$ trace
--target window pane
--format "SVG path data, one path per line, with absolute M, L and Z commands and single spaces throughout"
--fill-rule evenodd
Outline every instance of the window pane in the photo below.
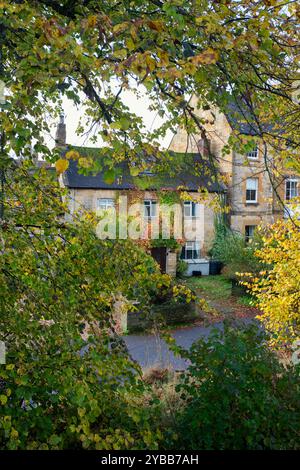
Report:
M 252 190 L 247 190 L 246 193 L 246 201 L 254 201 L 255 203 L 256 199 L 256 191 Z
M 114 207 L 115 203 L 114 199 L 108 198 L 102 198 L 97 200 L 97 205 L 100 210 L 105 210 L 105 211 L 109 209 L 110 208 Z
M 184 203 L 184 216 L 186 217 L 190 217 L 191 215 L 191 201 L 187 201 L 185 202 Z
M 192 211 L 192 217 L 195 217 L 196 215 L 196 203 L 194 202 L 193 201 L 191 205 Z
M 257 202 L 257 192 L 258 180 L 254 178 L 248 178 L 246 182 L 246 202 Z
M 200 250 L 200 246 L 199 242 L 194 242 L 194 253 L 193 255 L 194 259 L 198 259 L 202 256 L 199 255 L 201 255 Z
M 144 201 L 144 216 L 146 217 L 150 217 L 150 205 L 149 201 Z
M 286 183 L 286 200 L 288 200 L 298 197 L 298 182 L 294 180 L 287 180 Z
M 157 209 L 157 203 L 156 201 L 148 200 L 144 200 L 144 216 L 148 218 L 157 216 L 156 215 Z
M 181 259 L 188 259 L 186 260 L 198 259 L 201 257 L 200 246 L 199 242 L 189 241 L 187 242 L 186 242 L 184 247 L 182 248 Z
M 257 188 L 257 184 L 258 182 L 256 178 L 247 178 L 246 185 L 247 191 L 248 189 L 251 190 L 256 190 Z
M 290 181 L 286 181 L 286 200 L 290 200 L 291 199 L 290 190 Z
M 199 205 L 193 201 L 187 201 L 185 202 L 184 203 L 184 216 L 187 217 L 197 217 L 198 215 L 199 209 Z
M 254 149 L 246 153 L 247 158 L 251 158 L 256 159 L 258 158 L 258 148 L 257 146 L 253 148 Z
M 245 228 L 245 239 L 247 243 L 251 238 L 253 238 L 254 233 L 256 226 L 257 225 L 246 225 Z
M 156 201 L 151 201 L 151 215 L 152 217 L 156 217 L 156 212 L 157 206 Z

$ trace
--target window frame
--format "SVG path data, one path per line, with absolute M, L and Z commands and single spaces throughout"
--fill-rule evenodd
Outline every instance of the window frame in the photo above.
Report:
M 186 241 L 182 249 L 180 258 L 185 261 L 189 261 L 201 259 L 201 253 L 200 242 L 198 241 Z M 191 252 L 191 256 L 187 257 L 187 252 Z M 188 249 L 187 246 L 190 245 Z
M 285 181 L 285 201 L 288 202 L 299 196 L 299 180 L 296 178 L 287 178 Z M 296 183 L 296 189 L 297 195 L 292 197 L 291 196 L 289 193 L 289 198 L 287 198 L 287 183 Z M 291 188 L 290 187 L 289 192 L 291 192 Z
M 249 243 L 249 242 L 253 237 L 255 230 L 257 226 L 258 225 L 254 225 L 252 224 L 250 225 L 245 225 L 245 242 L 248 243 Z M 250 227 L 253 229 L 252 234 L 247 234 L 247 228 L 251 228 Z
M 246 157 L 251 160 L 258 160 L 259 158 L 259 149 L 257 144 L 253 149 L 246 153 Z M 252 155 L 256 154 L 255 155 L 255 156 Z
M 97 211 L 101 210 L 102 208 L 102 212 L 106 212 L 110 210 L 111 208 L 115 208 L 115 199 L 113 198 L 97 198 Z M 104 206 L 106 207 L 100 207 L 104 205 L 99 202 L 101 201 L 110 201 L 110 203 L 108 205 L 107 202 Z
M 184 201 L 183 208 L 184 218 L 197 218 L 198 216 L 198 203 L 194 201 Z M 186 214 L 186 209 L 189 209 L 189 214 Z M 193 214 L 194 211 L 194 216 Z
M 150 220 L 156 217 L 157 217 L 157 200 L 151 199 L 144 199 L 144 218 L 148 220 Z M 146 214 L 146 208 L 149 207 L 149 214 Z M 153 209 L 153 208 L 155 208 L 154 212 Z
M 252 177 L 250 177 L 246 179 L 246 204 L 257 204 L 258 202 L 258 186 L 259 182 L 258 178 Z M 248 189 L 247 186 L 248 181 L 251 181 L 249 180 L 255 181 L 256 188 L 254 189 Z M 249 199 L 248 196 L 248 191 L 252 191 L 251 192 L 255 191 L 255 199 Z

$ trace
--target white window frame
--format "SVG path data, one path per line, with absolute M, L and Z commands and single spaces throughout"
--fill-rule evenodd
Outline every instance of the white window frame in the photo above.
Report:
M 149 199 L 145 199 L 144 202 L 144 218 L 147 219 L 151 219 L 156 217 L 157 215 L 157 201 L 155 200 Z M 147 208 L 149 208 L 149 212 L 148 214 Z
M 294 198 L 299 196 L 299 180 L 295 178 L 287 178 L 285 181 L 285 201 L 289 202 L 290 201 Z M 291 188 L 287 189 L 287 184 L 290 183 L 295 183 L 296 195 L 291 197 Z M 289 197 L 287 197 L 288 195 L 288 190 L 289 192 Z
M 112 198 L 98 198 L 97 201 L 97 210 L 102 212 L 106 211 L 106 212 L 115 207 L 115 200 Z
M 246 179 L 246 203 L 249 204 L 257 204 L 258 198 L 258 178 L 250 177 Z M 255 191 L 255 199 L 248 199 L 247 196 L 247 192 L 249 191 Z M 251 181 L 255 181 L 255 188 L 248 188 L 248 182 L 250 182 Z
M 184 204 L 184 218 L 197 218 L 199 213 L 199 204 L 194 201 L 185 201 Z
M 196 260 L 201 259 L 201 255 L 200 242 L 196 241 L 186 241 L 184 247 L 184 258 L 183 256 L 180 258 L 186 261 L 192 260 Z M 187 252 L 191 252 L 191 257 L 189 257 L 187 256 Z M 198 257 L 194 255 L 198 253 Z
M 259 157 L 259 150 L 257 144 L 252 150 L 246 153 L 246 157 L 249 159 L 253 160 L 257 160 Z
M 257 226 L 258 225 L 254 225 L 250 224 L 252 225 L 245 225 L 245 240 L 247 244 L 253 237 L 255 230 Z M 250 233 L 247 235 L 246 229 L 248 228 L 246 227 L 251 227 L 252 231 L 252 233 Z

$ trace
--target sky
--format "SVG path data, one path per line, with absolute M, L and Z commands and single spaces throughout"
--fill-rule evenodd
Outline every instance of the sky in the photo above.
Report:
M 83 135 L 77 136 L 76 131 L 80 117 L 84 117 L 84 110 L 82 106 L 77 106 L 70 100 L 64 97 L 63 104 L 65 118 L 67 137 L 67 143 L 72 145 L 83 146 L 97 147 L 101 146 L 101 140 L 96 144 L 90 141 L 91 136 Z M 122 94 L 122 100 L 129 108 L 132 111 L 142 118 L 147 130 L 154 129 L 160 126 L 164 122 L 162 118 L 158 116 L 156 112 L 149 110 L 151 102 L 145 93 L 141 93 L 141 97 L 139 98 L 132 92 L 125 90 Z M 55 145 L 54 141 L 57 123 L 52 121 L 51 126 L 51 136 L 46 136 L 47 143 L 51 148 Z M 173 136 L 172 131 L 169 131 L 164 138 L 160 140 L 162 148 L 168 148 L 169 145 Z

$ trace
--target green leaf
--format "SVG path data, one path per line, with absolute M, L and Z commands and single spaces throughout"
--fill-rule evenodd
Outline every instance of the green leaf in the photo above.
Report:
M 115 170 L 113 169 L 109 169 L 105 171 L 104 174 L 103 178 L 105 183 L 107 184 L 111 184 L 115 181 L 116 175 Z
M 2 405 L 5 405 L 7 403 L 8 399 L 9 398 L 5 395 L 0 395 L 0 401 Z

